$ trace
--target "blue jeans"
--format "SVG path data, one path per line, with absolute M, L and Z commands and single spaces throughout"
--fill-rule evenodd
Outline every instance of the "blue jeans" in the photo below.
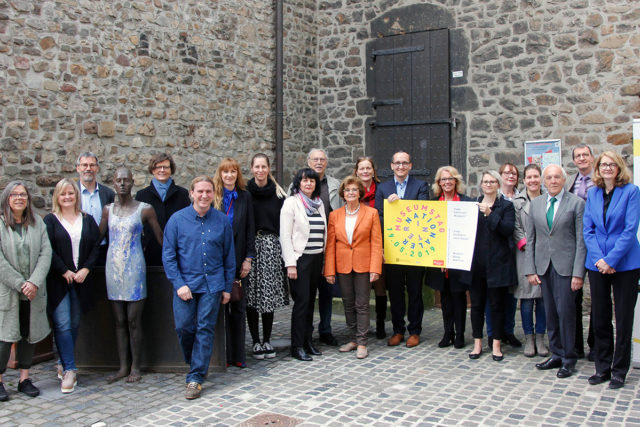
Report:
M 517 300 L 512 293 L 508 293 L 505 298 L 504 313 L 504 331 L 503 335 L 511 335 L 514 333 L 515 323 L 515 315 L 517 307 Z M 493 337 L 492 323 L 491 320 L 491 312 L 490 307 L 488 299 L 487 301 L 485 311 L 485 315 L 487 332 L 487 336 Z
M 534 321 L 533 317 L 534 311 L 534 303 L 535 305 L 535 334 L 545 334 L 546 328 L 546 317 L 543 299 L 541 298 L 531 298 L 521 299 L 521 304 L 520 308 L 521 312 L 522 325 L 525 335 L 530 335 L 534 333 Z
M 193 293 L 193 298 L 185 302 L 174 294 L 173 307 L 176 330 L 186 363 L 190 364 L 190 370 L 186 377 L 186 383 L 195 382 L 201 384 L 207 374 L 213 349 L 215 328 L 221 299 L 221 292 L 213 293 Z
M 74 287 L 72 285 L 63 299 L 55 309 L 52 315 L 54 335 L 60 358 L 60 363 L 62 364 L 64 371 L 71 370 L 77 370 L 75 363 L 74 351 L 77 335 L 82 313 L 80 302 Z

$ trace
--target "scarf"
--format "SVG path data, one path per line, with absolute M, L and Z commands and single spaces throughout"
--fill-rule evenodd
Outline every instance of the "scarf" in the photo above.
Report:
M 163 183 L 156 179 L 157 178 L 152 178 L 152 183 L 156 190 L 160 196 L 162 201 L 165 201 L 166 195 L 168 190 L 172 183 L 173 183 L 172 178 L 169 178 L 166 183 Z
M 223 212 L 225 212 L 229 221 L 232 226 L 233 224 L 233 215 L 234 217 L 233 201 L 237 199 L 238 195 L 237 190 L 230 190 L 223 188 L 224 193 L 223 196 Z
M 460 198 L 457 192 L 454 195 L 452 202 L 453 201 L 460 201 Z M 439 201 L 444 201 L 445 199 L 444 191 L 439 198 Z
M 376 185 L 375 181 L 372 180 L 370 188 L 367 192 L 366 187 L 365 189 L 365 194 L 362 200 L 362 202 L 363 202 L 367 204 L 371 207 L 375 207 L 375 197 Z
M 305 209 L 307 216 L 311 216 L 315 213 L 318 212 L 318 208 L 322 205 L 322 200 L 318 197 L 312 200 L 301 192 L 297 192 L 298 195 Z

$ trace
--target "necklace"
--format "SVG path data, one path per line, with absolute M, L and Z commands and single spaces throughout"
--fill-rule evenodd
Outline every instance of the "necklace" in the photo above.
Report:
M 353 211 L 349 211 L 348 207 L 346 206 L 345 205 L 345 210 L 347 215 L 354 215 L 358 213 L 360 208 L 360 205 L 358 205 L 358 207 Z

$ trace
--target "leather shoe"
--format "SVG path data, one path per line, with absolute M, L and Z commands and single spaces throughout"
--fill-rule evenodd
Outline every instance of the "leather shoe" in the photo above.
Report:
M 453 344 L 454 342 L 454 334 L 451 332 L 446 332 L 443 336 L 443 337 L 438 344 L 439 349 L 440 348 L 445 348 Z
M 588 383 L 591 385 L 597 385 L 605 382 L 611 379 L 611 374 L 610 372 L 607 372 L 603 373 L 597 373 L 588 378 Z
M 612 377 L 609 383 L 608 389 L 618 389 L 623 387 L 624 385 L 624 380 L 623 380 L 620 378 Z
M 479 353 L 468 353 L 468 358 L 474 360 L 479 359 L 479 358 L 482 353 L 482 351 Z
M 415 335 L 410 335 L 406 342 L 406 346 L 407 348 L 411 348 L 416 346 L 419 345 L 420 341 L 420 339 L 419 335 L 417 335 L 413 334 Z
M 492 357 L 493 360 L 498 362 L 503 360 L 504 359 L 504 355 L 497 355 L 493 354 Z
M 548 359 L 542 362 L 535 365 L 537 369 L 542 370 L 548 370 L 562 367 L 562 363 L 561 359 L 557 359 L 549 358 Z
M 401 334 L 397 333 L 399 334 L 394 334 L 388 341 L 387 345 L 390 346 L 398 346 L 403 340 L 404 342 L 404 334 Z
M 312 342 L 310 341 L 306 343 L 305 342 L 304 349 L 307 353 L 315 356 L 319 356 L 322 355 L 322 351 L 321 353 L 317 348 L 315 348 Z
M 521 341 L 516 338 L 514 334 L 506 334 L 503 338 L 504 342 L 509 344 L 513 347 L 521 347 L 522 345 Z
M 456 334 L 454 342 L 454 346 L 456 349 L 460 349 L 464 347 L 465 347 L 464 335 L 462 334 Z
M 301 361 L 313 361 L 312 357 L 307 354 L 302 348 L 298 347 L 294 348 L 292 348 L 291 352 L 291 356 Z
M 330 346 L 338 346 L 338 342 L 334 336 L 330 333 L 322 333 L 324 334 L 320 334 L 320 342 Z
M 563 364 L 561 368 L 558 370 L 557 375 L 558 378 L 567 378 L 571 376 L 573 372 L 573 366 L 569 365 L 565 365 Z

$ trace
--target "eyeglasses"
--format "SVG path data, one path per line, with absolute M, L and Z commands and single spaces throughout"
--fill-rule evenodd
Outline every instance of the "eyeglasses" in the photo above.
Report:
M 316 158 L 312 158 L 308 159 L 312 162 L 317 163 L 324 163 L 328 160 L 325 158 L 321 158 L 317 157 Z
M 450 177 L 446 177 L 448 178 L 440 178 L 440 182 L 449 182 L 456 181 L 456 178 Z
M 97 163 L 82 163 L 77 165 L 79 166 L 79 167 L 84 169 L 91 168 L 95 168 L 97 167 Z
M 587 158 L 591 157 L 591 154 L 589 153 L 579 153 L 581 154 L 576 154 L 574 157 L 574 159 L 581 158 Z
M 498 181 L 496 180 L 484 180 L 480 182 L 482 183 L 480 184 L 485 185 L 493 185 L 498 183 Z
M 603 170 L 609 169 L 612 170 L 617 168 L 619 166 L 615 163 L 600 163 L 599 168 Z
M 408 162 L 393 162 L 392 164 L 397 167 L 407 167 L 412 163 Z
M 26 193 L 10 193 L 10 195 L 9 196 L 14 199 L 26 199 L 28 198 L 28 194 Z
M 171 168 L 171 166 L 158 165 L 154 167 L 154 170 L 164 170 L 164 171 L 172 169 Z
M 513 171 L 505 171 L 501 173 L 503 174 L 501 175 L 513 176 L 517 176 L 517 173 Z
M 350 192 L 357 192 L 361 191 L 357 188 L 345 188 L 344 191 L 345 193 Z

